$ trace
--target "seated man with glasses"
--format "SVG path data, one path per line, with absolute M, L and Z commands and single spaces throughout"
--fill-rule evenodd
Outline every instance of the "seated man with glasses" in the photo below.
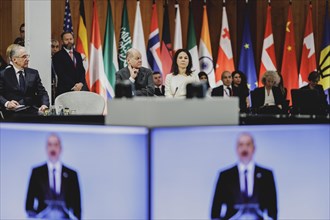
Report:
M 49 98 L 48 94 L 43 85 L 40 78 L 38 71 L 34 69 L 28 68 L 29 56 L 26 51 L 24 47 L 18 45 L 14 45 L 10 52 L 10 58 L 12 62 L 12 66 L 0 72 L 0 107 L 4 112 L 8 116 L 16 112 L 22 112 L 30 114 L 38 114 L 38 111 L 42 112 L 49 107 Z

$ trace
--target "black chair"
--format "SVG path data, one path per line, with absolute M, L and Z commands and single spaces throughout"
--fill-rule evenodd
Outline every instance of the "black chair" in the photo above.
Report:
M 300 89 L 293 89 L 291 90 L 292 102 L 292 108 L 291 113 L 294 114 L 307 114 L 309 115 L 314 114 L 318 115 L 319 114 L 325 114 L 325 110 L 322 106 L 321 100 L 319 94 L 316 90 Z
M 252 106 L 251 108 L 251 112 L 255 114 L 262 114 L 269 115 L 278 114 L 282 114 L 283 112 L 283 110 L 274 105 L 275 106 L 270 106 L 262 105 L 260 102 L 260 97 L 258 97 L 255 90 L 254 90 L 250 92 L 251 98 L 251 102 Z

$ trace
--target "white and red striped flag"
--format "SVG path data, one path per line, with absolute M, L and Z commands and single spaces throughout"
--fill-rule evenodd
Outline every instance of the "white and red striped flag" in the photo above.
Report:
M 313 30 L 312 19 L 312 4 L 310 4 L 307 18 L 306 23 L 305 32 L 303 42 L 302 54 L 300 66 L 299 79 L 299 87 L 301 87 L 307 84 L 308 82 L 308 77 L 309 73 L 315 70 L 316 70 L 316 66 L 315 47 Z
M 106 101 L 107 99 L 107 92 L 113 96 L 114 96 L 114 92 L 107 79 L 104 68 L 102 48 L 102 43 L 100 35 L 100 30 L 99 26 L 97 8 L 96 2 L 97 1 L 93 0 L 93 8 L 92 29 L 91 36 L 89 68 L 90 80 L 91 86 L 90 90 L 103 96 Z
M 215 71 L 215 76 L 216 84 L 219 84 L 221 80 L 221 74 L 225 71 L 229 71 L 231 72 L 235 70 L 231 42 L 229 30 L 228 20 L 225 5 L 223 5 L 222 10 L 222 25 L 219 44 L 218 55 Z
M 261 60 L 259 75 L 259 79 L 258 81 L 260 86 L 262 85 L 261 80 L 261 79 L 263 75 L 267 70 L 271 70 L 275 71 L 277 70 L 276 66 L 276 62 L 275 51 L 273 34 L 272 30 L 271 13 L 271 7 L 270 2 L 267 9 L 267 16 L 265 32 L 264 37 L 262 53 Z

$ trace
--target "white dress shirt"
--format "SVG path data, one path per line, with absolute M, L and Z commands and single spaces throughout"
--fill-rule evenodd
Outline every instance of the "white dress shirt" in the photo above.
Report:
M 223 85 L 223 91 L 224 89 L 223 93 L 223 97 L 226 99 L 229 99 L 231 95 L 232 91 L 232 87 L 230 86 Z M 231 90 L 231 91 L 227 88 L 229 87 Z
M 47 161 L 49 181 L 50 188 L 53 189 L 53 170 L 55 167 L 55 175 L 56 193 L 59 194 L 60 194 L 61 190 L 61 181 L 62 165 L 60 161 L 57 161 L 55 164 L 49 161 Z
M 247 182 L 248 188 L 247 192 L 249 197 L 251 197 L 253 193 L 254 181 L 254 177 L 255 165 L 254 161 L 251 161 L 246 165 L 240 162 L 238 164 L 239 177 L 241 193 L 245 191 L 245 180 L 244 173 L 246 169 L 247 171 Z
M 271 88 L 269 95 L 267 94 L 267 90 L 265 86 L 265 100 L 264 105 L 270 106 L 274 106 L 275 105 L 275 101 L 274 96 Z

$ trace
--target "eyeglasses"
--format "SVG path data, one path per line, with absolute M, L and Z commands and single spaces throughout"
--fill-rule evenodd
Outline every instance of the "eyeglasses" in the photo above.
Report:
M 59 48 L 59 45 L 51 45 L 51 48 Z
M 23 55 L 16 58 L 18 58 L 27 59 L 31 56 L 27 54 L 25 55 Z

